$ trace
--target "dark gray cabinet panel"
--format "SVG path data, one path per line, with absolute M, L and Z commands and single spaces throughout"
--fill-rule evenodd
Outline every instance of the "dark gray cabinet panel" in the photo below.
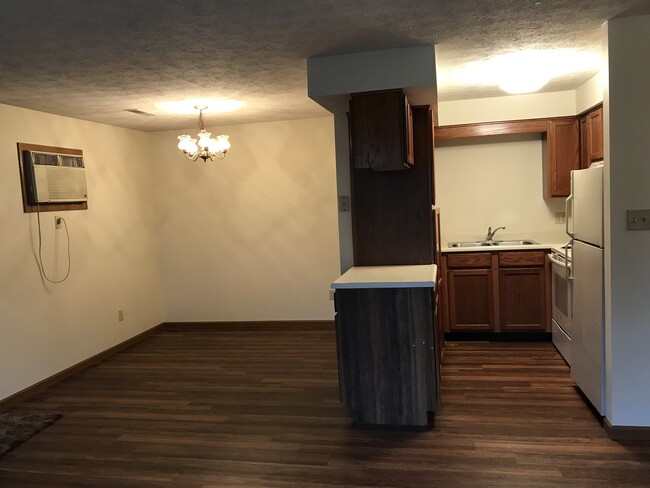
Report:
M 339 373 L 342 403 L 354 411 L 356 423 L 363 424 L 418 426 L 428 426 L 428 411 L 435 411 L 438 405 L 438 369 L 434 328 L 433 295 L 431 288 L 394 288 L 390 289 L 338 289 L 335 296 L 337 312 L 337 343 L 339 358 Z

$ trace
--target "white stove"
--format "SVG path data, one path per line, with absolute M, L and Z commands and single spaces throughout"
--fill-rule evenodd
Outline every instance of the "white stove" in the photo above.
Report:
M 559 248 L 554 248 L 549 255 L 549 259 L 552 265 L 552 339 L 555 346 L 570 366 L 571 363 L 571 356 L 570 352 L 572 328 L 572 287 L 570 278 L 571 266 L 571 246 L 568 244 Z

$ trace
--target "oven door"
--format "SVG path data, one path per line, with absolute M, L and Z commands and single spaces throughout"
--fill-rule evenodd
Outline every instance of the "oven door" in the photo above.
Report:
M 563 330 L 570 339 L 572 333 L 571 288 L 571 283 L 567 277 L 567 270 L 564 263 L 554 259 L 552 255 L 548 255 L 552 265 L 552 318 Z M 568 264 L 569 268 L 572 265 Z

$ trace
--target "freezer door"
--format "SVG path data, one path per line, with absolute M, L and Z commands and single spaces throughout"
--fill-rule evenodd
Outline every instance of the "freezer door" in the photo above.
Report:
M 604 415 L 604 336 L 603 277 L 603 249 L 578 241 L 574 241 L 572 256 L 573 284 L 573 330 L 571 338 L 571 374 L 579 387 L 598 411 Z
M 570 201 L 571 207 L 567 216 L 570 220 L 567 226 L 571 233 L 573 238 L 592 244 L 598 247 L 603 247 L 603 167 L 599 166 L 581 170 L 575 170 L 571 172 L 571 183 L 572 187 Z

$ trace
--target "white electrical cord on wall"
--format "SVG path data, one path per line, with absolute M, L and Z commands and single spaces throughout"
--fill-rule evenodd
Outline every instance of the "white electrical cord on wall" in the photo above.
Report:
M 63 222 L 66 233 L 67 241 L 67 246 L 68 268 L 64 277 L 59 280 L 50 279 L 47 275 L 44 268 L 42 260 L 42 237 L 41 233 L 40 210 L 38 203 L 36 206 L 37 213 L 38 233 L 38 261 L 39 269 L 43 278 L 49 282 L 54 284 L 61 283 L 67 279 L 70 273 L 71 265 L 70 242 L 70 238 L 67 226 L 67 223 L 63 217 L 59 217 L 59 220 Z

